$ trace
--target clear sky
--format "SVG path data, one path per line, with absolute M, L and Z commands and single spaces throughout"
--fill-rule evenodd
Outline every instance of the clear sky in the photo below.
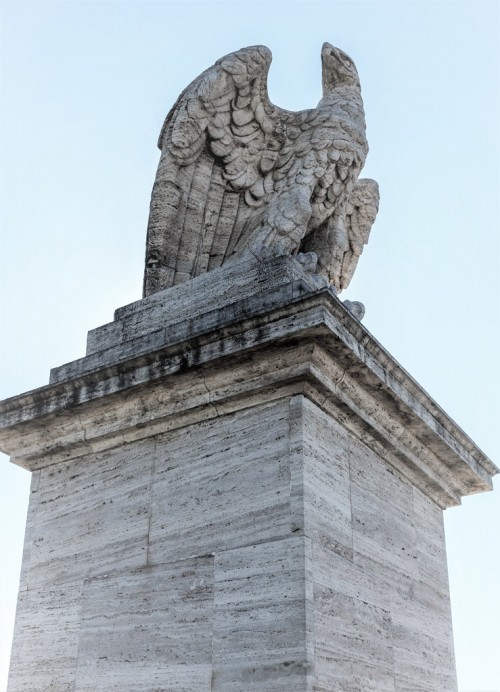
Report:
M 296 110 L 316 105 L 321 91 L 320 48 L 326 40 L 348 52 L 358 65 L 365 103 L 370 151 L 363 175 L 378 179 L 381 192 L 380 213 L 346 297 L 366 304 L 365 325 L 376 337 L 498 465 L 500 316 L 499 148 L 499 2 L 386 1 L 182 2 L 21 2 L 1 2 L 1 387 L 1 399 L 47 383 L 50 368 L 84 355 L 86 331 L 113 319 L 113 309 L 140 298 L 149 199 L 158 159 L 157 138 L 166 113 L 182 89 L 217 58 L 242 46 L 263 43 L 274 53 L 269 85 L 271 98 L 278 106 Z M 464 499 L 462 507 L 445 511 L 459 689 L 500 692 L 500 491 Z M 14 614 L 30 474 L 0 458 L 0 529 L 2 534 L 0 667 L 5 671 Z

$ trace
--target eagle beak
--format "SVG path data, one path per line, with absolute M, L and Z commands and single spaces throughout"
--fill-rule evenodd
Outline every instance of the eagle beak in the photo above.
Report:
M 348 55 L 338 48 L 327 42 L 325 42 L 322 47 L 321 56 L 322 54 L 322 59 L 327 58 L 333 58 L 340 62 L 344 59 L 350 60 Z
M 351 60 L 348 55 L 338 48 L 329 43 L 325 42 L 322 47 L 321 55 L 322 59 L 322 70 L 323 96 L 326 97 L 335 87 L 340 82 L 349 84 L 350 83 L 355 84 L 356 80 L 357 74 Z M 351 80 L 347 81 L 349 78 L 349 71 L 354 73 Z
M 328 55 L 332 55 L 332 53 L 336 50 L 334 46 L 331 44 L 327 42 L 325 42 L 322 47 L 322 51 L 321 52 L 322 58 L 323 58 Z
M 339 60 L 338 51 L 332 44 L 325 42 L 322 47 L 321 55 L 322 63 L 322 70 L 323 92 L 324 96 L 332 90 L 336 81 L 336 68 Z

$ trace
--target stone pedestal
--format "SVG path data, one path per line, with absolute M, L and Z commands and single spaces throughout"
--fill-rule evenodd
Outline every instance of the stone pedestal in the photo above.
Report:
M 9 690 L 94 691 L 184 690 L 365 692 L 369 690 L 445 692 L 456 689 L 442 509 L 460 502 L 460 496 L 489 489 L 496 468 L 319 280 L 290 257 L 226 267 L 118 310 L 114 322 L 89 333 L 87 357 L 51 371 L 51 384 L 1 403 L 0 447 L 33 473 Z

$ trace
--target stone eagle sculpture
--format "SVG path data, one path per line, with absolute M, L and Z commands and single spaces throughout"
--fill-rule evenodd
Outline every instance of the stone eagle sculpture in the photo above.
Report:
M 263 257 L 290 253 L 304 258 L 339 291 L 347 287 L 376 216 L 379 198 L 377 182 L 368 179 L 357 180 L 368 152 L 363 105 L 357 71 L 353 61 L 341 50 L 325 42 L 322 49 L 323 96 L 316 109 L 293 112 L 281 109 L 272 104 L 267 93 L 267 76 L 272 57 L 270 50 L 263 46 L 247 47 L 223 57 L 191 83 L 182 93 L 167 116 L 159 138 L 161 156 L 152 194 L 147 238 L 144 294 L 148 295 L 180 283 L 245 256 Z

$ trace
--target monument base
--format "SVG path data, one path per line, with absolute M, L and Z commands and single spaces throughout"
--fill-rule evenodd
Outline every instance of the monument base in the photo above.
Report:
M 448 692 L 456 689 L 442 509 L 458 503 L 462 495 L 488 490 L 497 469 L 377 342 L 331 292 L 290 257 L 223 268 L 118 310 L 114 322 L 89 333 L 88 356 L 53 371 L 50 385 L 1 403 L 0 447 L 33 473 L 9 690 L 128 690 L 329 691 L 358 692 L 394 690 Z

